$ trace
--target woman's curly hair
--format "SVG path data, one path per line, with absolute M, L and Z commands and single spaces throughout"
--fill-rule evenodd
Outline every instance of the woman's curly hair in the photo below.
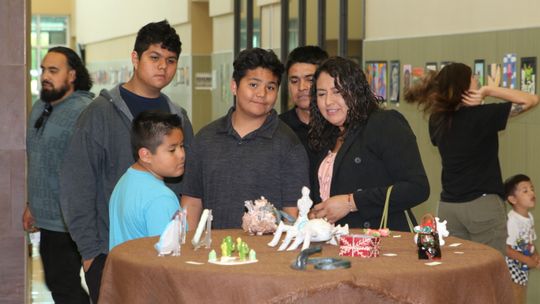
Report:
M 375 110 L 379 109 L 379 105 L 381 101 L 372 91 L 363 71 L 359 65 L 353 61 L 342 57 L 331 57 L 322 63 L 317 69 L 314 75 L 313 82 L 310 93 L 310 111 L 311 115 L 309 124 L 310 128 L 308 135 L 309 143 L 310 147 L 316 151 L 333 147 L 337 136 L 347 137 L 347 132 L 366 122 L 370 114 Z M 338 127 L 333 125 L 326 120 L 321 113 L 317 105 L 317 81 L 319 77 L 323 72 L 331 76 L 334 80 L 335 87 L 342 96 L 349 109 L 343 126 L 344 130 L 341 133 Z

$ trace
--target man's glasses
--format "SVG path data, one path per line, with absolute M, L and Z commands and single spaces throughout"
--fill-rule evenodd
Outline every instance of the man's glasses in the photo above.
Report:
M 35 130 L 36 129 L 40 129 L 46 122 L 48 118 L 51 114 L 53 110 L 53 106 L 50 103 L 46 102 L 45 101 L 45 106 L 40 116 L 36 121 L 34 125 Z

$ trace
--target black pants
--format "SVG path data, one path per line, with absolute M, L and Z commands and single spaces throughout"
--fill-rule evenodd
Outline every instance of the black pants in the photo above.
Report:
M 40 238 L 40 248 L 39 248 L 45 275 L 45 282 L 51 293 L 55 303 L 90 303 L 88 295 L 81 285 L 81 281 L 80 272 L 82 263 L 80 255 L 74 242 L 71 238 L 69 233 L 52 231 L 41 229 Z
M 98 303 L 98 299 L 100 290 L 101 280 L 104 267 L 107 256 L 106 254 L 101 254 L 96 256 L 93 261 L 89 269 L 85 273 L 85 277 L 86 281 L 90 294 L 93 303 Z

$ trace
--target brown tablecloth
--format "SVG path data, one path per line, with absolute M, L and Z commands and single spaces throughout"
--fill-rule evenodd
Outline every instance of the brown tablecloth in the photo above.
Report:
M 388 237 L 381 240 L 381 253 L 396 253 L 394 257 L 382 256 L 368 259 L 348 257 L 353 266 L 349 269 L 333 270 L 329 271 L 317 270 L 310 266 L 304 271 L 293 270 L 290 265 L 300 251 L 280 252 L 266 245 L 271 240 L 271 236 L 249 236 L 241 230 L 213 230 L 212 235 L 212 248 L 220 255 L 219 245 L 225 236 L 242 237 L 257 253 L 258 263 L 245 265 L 225 266 L 207 263 L 209 249 L 194 250 L 189 242 L 182 246 L 181 257 L 158 257 L 154 245 L 159 238 L 144 238 L 123 243 L 112 250 L 107 259 L 101 286 L 100 303 L 327 303 L 513 303 L 510 276 L 503 257 L 495 250 L 483 245 L 451 237 L 446 239 L 447 243 L 442 250 L 442 264 L 437 266 L 426 266 L 426 260 L 419 260 L 411 234 L 396 232 L 401 238 Z M 338 257 L 339 247 L 324 244 L 322 253 L 316 256 Z M 449 243 L 463 243 L 458 247 L 448 247 Z M 188 261 L 205 263 L 201 265 L 188 264 Z

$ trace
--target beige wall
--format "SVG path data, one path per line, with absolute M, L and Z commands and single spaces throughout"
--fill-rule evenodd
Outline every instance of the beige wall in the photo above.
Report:
M 234 47 L 234 17 L 232 13 L 230 14 L 222 15 L 212 18 L 212 28 L 214 33 L 213 38 L 213 52 L 218 53 L 226 51 L 233 51 Z
M 113 39 L 107 40 L 100 42 L 90 43 L 86 45 L 86 61 L 90 63 L 98 61 L 125 60 L 129 60 L 134 45 L 136 34 L 126 36 Z
M 220 15 L 233 13 L 234 8 L 233 5 L 234 4 L 233 0 L 209 0 L 209 15 L 212 17 L 218 16 Z
M 372 40 L 442 35 L 460 33 L 481 32 L 508 29 L 535 27 L 540 26 L 540 19 L 538 15 L 540 8 L 540 0 L 517 0 L 513 1 L 501 0 L 455 0 L 451 1 L 445 0 L 366 0 L 366 40 Z
M 348 33 L 349 39 L 362 39 L 362 26 L 360 17 L 362 13 L 362 0 L 349 0 L 348 3 Z M 326 38 L 329 40 L 337 40 L 339 36 L 339 0 L 327 0 L 326 9 L 327 7 L 326 16 L 327 20 L 326 27 Z
M 72 15 L 74 8 L 74 0 L 57 0 L 53 1 L 49 0 L 31 0 L 31 14 L 58 15 Z
M 202 2 L 193 2 L 191 5 L 191 27 L 192 29 L 191 33 L 192 37 L 197 37 L 196 40 L 191 42 L 192 47 L 191 54 L 209 54 L 212 52 L 213 34 L 212 26 L 208 26 L 212 23 L 212 19 L 209 15 L 209 4 Z M 218 33 L 220 33 L 224 30 L 222 30 Z
M 156 0 L 149 2 L 146 0 L 116 0 L 112 1 L 106 0 L 76 0 L 76 6 L 75 13 L 78 17 L 77 24 L 77 34 L 78 42 L 84 44 L 120 37 L 132 34 L 144 24 L 158 20 L 167 19 L 170 24 L 177 24 L 189 22 L 189 9 L 188 4 L 192 1 L 186 0 Z

